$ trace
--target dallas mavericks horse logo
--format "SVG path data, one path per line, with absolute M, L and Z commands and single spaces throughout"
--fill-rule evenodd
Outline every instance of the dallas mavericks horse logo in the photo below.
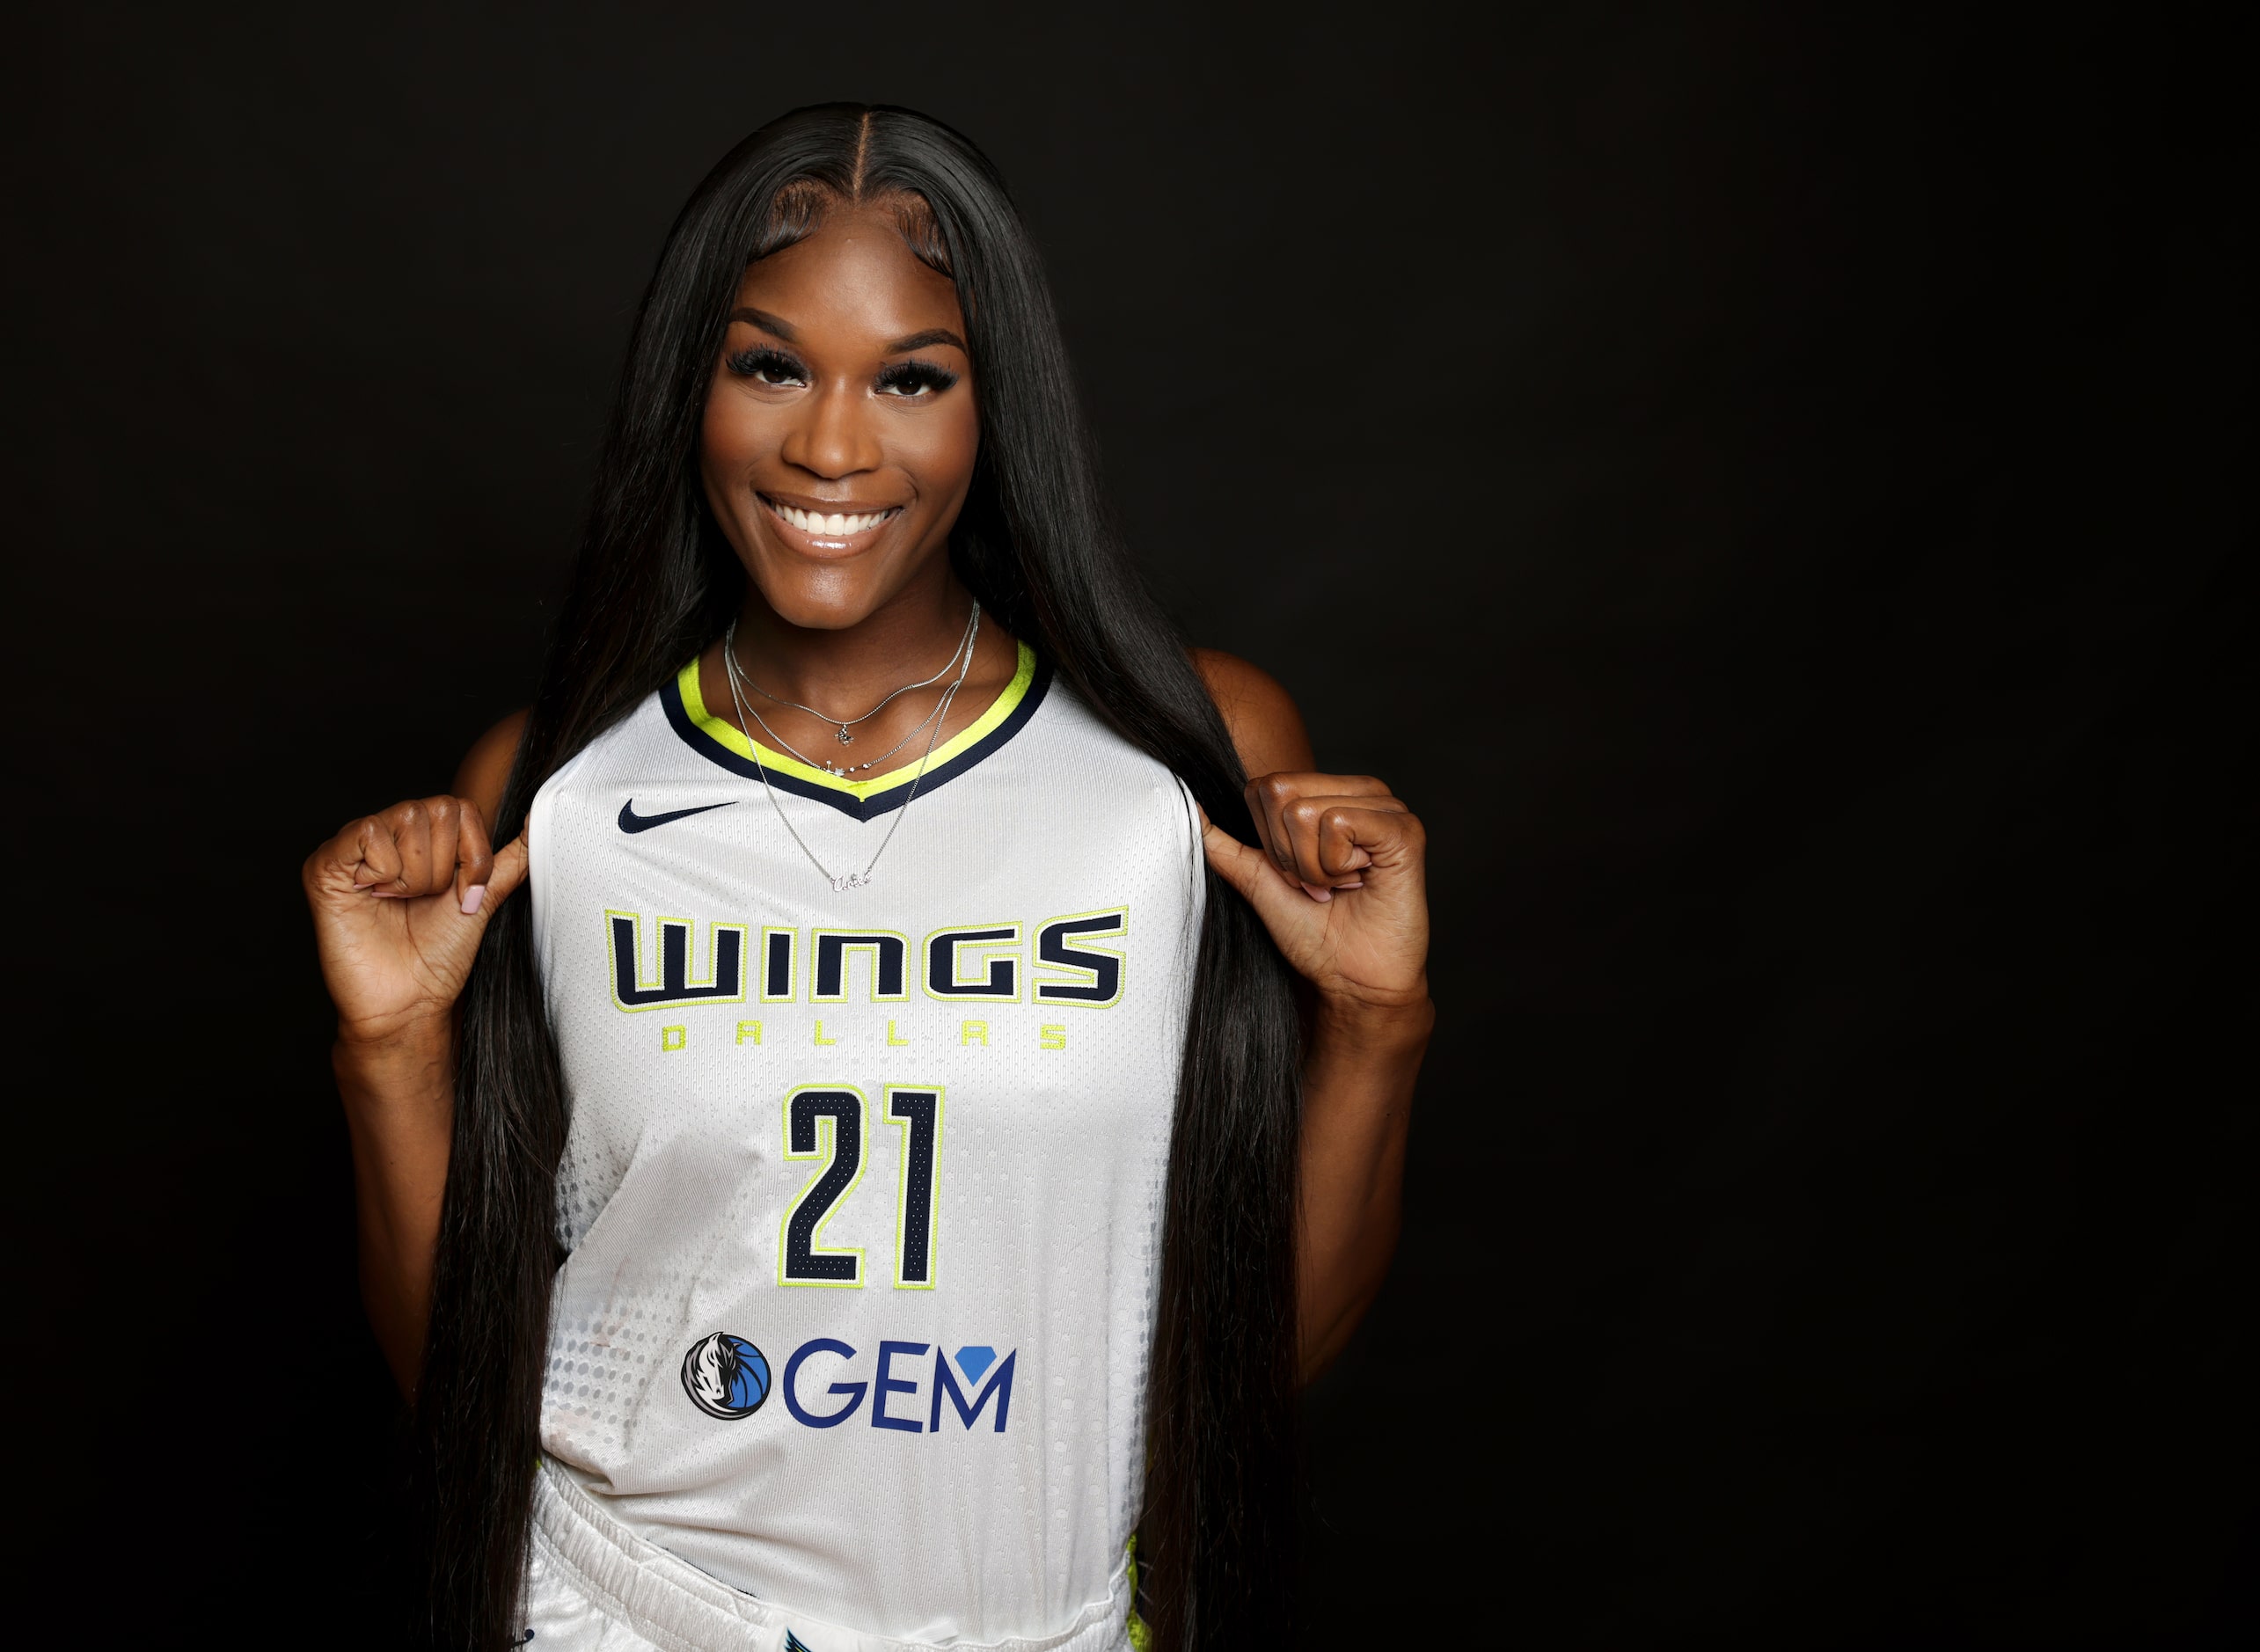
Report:
M 716 1333 L 694 1344 L 686 1353 L 682 1369 L 682 1382 L 691 1400 L 706 1414 L 724 1420 L 742 1419 L 759 1410 L 771 1389 L 771 1369 L 762 1351 L 745 1339 L 725 1333 Z

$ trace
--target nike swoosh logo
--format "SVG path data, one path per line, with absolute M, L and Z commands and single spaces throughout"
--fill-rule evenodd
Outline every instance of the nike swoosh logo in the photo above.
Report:
M 737 800 L 652 815 L 639 816 L 633 812 L 632 797 L 623 803 L 618 820 L 621 831 L 632 834 L 640 833 L 677 820 L 731 805 Z

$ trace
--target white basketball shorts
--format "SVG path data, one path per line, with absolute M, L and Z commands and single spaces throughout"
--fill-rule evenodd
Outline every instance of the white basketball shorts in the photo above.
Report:
M 738 1591 L 640 1538 L 615 1520 L 581 1488 L 545 1465 L 537 1475 L 525 1620 L 525 1652 L 945 1652 L 926 1643 L 894 1639 L 832 1624 Z M 1092 1604 L 1065 1632 L 1048 1639 L 1009 1639 L 976 1648 L 960 1642 L 947 1652 L 1132 1652 L 1128 1621 L 1131 1590 L 1126 1566 L 1116 1573 L 1108 1599 Z

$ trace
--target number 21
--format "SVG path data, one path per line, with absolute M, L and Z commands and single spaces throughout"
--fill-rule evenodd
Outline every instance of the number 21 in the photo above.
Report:
M 847 1086 L 808 1086 L 789 1093 L 784 1102 L 785 1159 L 823 1161 L 783 1217 L 779 1232 L 779 1284 L 859 1289 L 865 1284 L 863 1251 L 855 1247 L 823 1248 L 821 1232 L 835 1209 L 859 1183 L 864 1166 L 867 1104 L 861 1092 Z M 934 1279 L 937 1179 L 945 1092 L 941 1086 L 885 1086 L 886 1117 L 903 1129 L 897 1200 L 896 1289 L 933 1289 Z

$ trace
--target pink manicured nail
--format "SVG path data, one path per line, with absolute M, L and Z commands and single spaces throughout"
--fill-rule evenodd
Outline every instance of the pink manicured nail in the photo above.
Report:
M 461 903 L 461 910 L 465 915 L 476 915 L 481 909 L 486 892 L 486 885 L 473 885 L 465 890 Z
M 1364 881 L 1362 878 L 1345 880 L 1335 884 L 1334 888 L 1336 892 L 1364 888 Z
M 1301 885 L 1311 898 L 1322 903 L 1330 902 L 1334 897 L 1333 890 L 1303 882 Z

